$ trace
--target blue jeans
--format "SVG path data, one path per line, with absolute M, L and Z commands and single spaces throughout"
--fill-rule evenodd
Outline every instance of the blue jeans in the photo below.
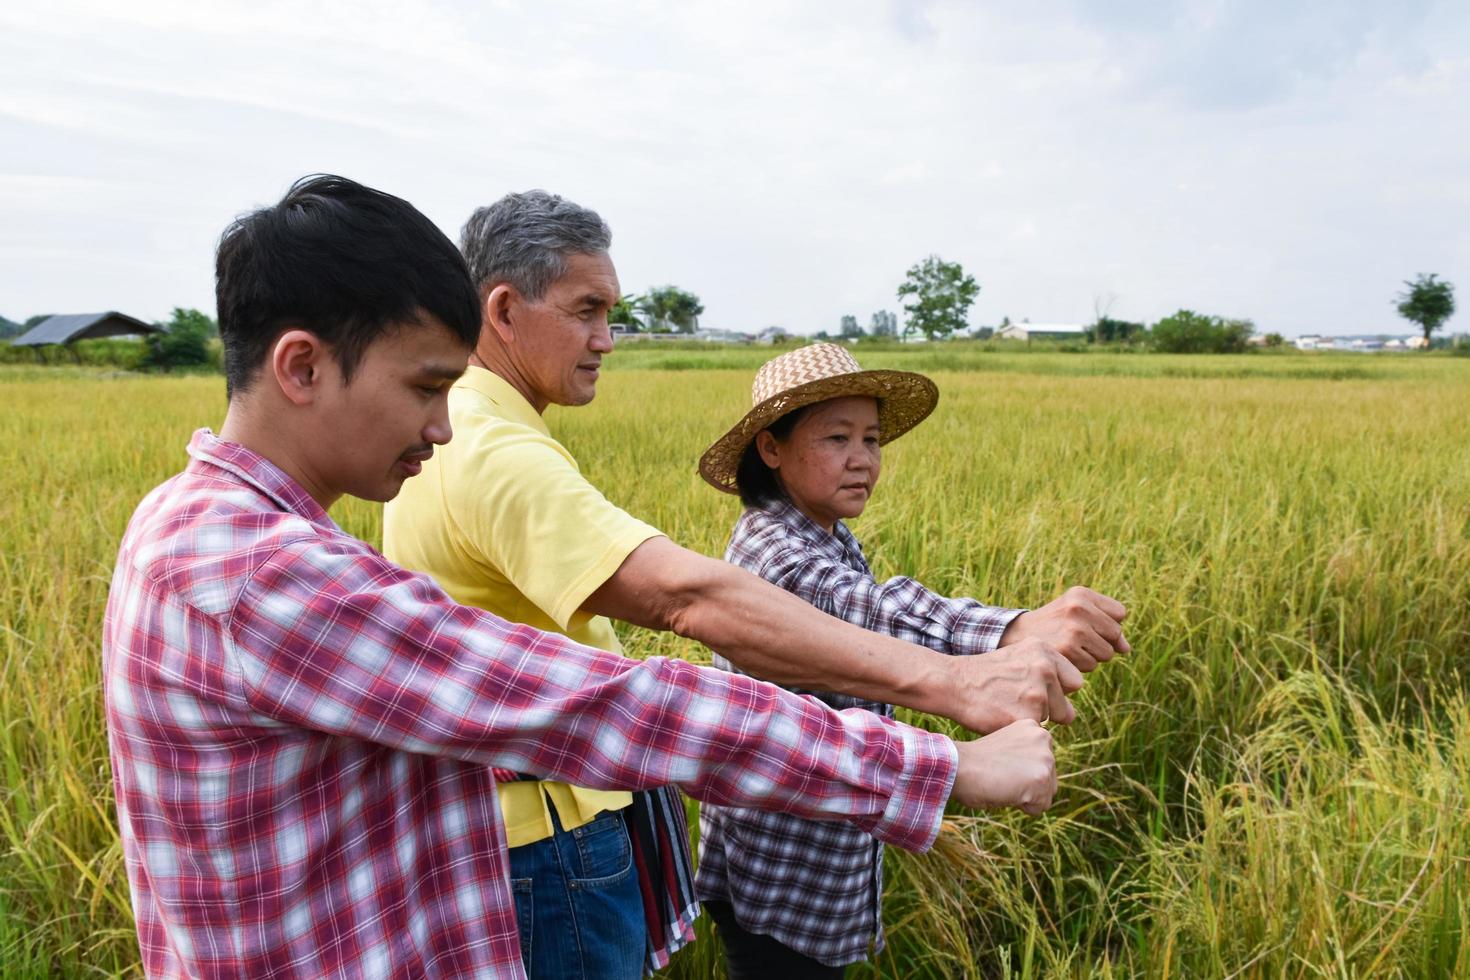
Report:
M 604 812 L 587 824 L 569 831 L 563 830 L 553 808 L 552 818 L 555 832 L 550 838 L 509 850 L 512 891 L 516 906 L 523 963 L 531 980 L 641 980 L 647 939 L 642 898 L 623 811 Z

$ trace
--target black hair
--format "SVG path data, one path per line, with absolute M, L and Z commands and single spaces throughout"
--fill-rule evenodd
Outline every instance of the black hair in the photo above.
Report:
M 460 253 L 438 227 L 406 201 L 339 176 L 313 175 L 297 180 L 278 204 L 240 216 L 222 235 L 216 255 L 216 300 L 228 396 L 249 387 L 277 336 L 293 326 L 312 332 L 330 345 L 347 381 L 371 342 L 408 323 L 427 325 L 430 316 L 471 348 L 480 330 L 479 301 Z
M 760 507 L 771 501 L 785 498 L 785 493 L 775 471 L 766 465 L 760 455 L 756 445 L 756 439 L 752 439 L 742 455 L 735 474 L 735 483 L 742 503 L 748 507 Z M 767 426 L 761 431 L 769 431 L 778 440 L 784 442 L 790 435 L 795 425 L 811 406 L 804 406 L 783 415 Z

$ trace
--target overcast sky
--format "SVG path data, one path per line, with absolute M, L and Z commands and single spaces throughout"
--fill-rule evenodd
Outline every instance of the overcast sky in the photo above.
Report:
M 836 331 L 840 315 L 899 309 L 894 293 L 907 268 L 931 252 L 961 263 L 982 285 L 970 321 L 1089 322 L 1097 311 L 1150 322 L 1179 308 L 1254 319 L 1261 331 L 1351 333 L 1412 330 L 1392 309 L 1403 279 L 1432 271 L 1459 284 L 1462 311 L 1447 330 L 1470 329 L 1470 5 L 1422 0 L 1239 0 L 1032 0 L 1028 5 L 874 0 L 815 2 L 502 3 L 357 0 L 353 4 L 9 0 L 0 6 L 0 315 L 118 310 L 154 320 L 178 305 L 213 311 L 212 251 L 220 231 L 238 213 L 276 200 L 299 175 L 335 171 L 410 199 L 453 237 L 470 210 L 509 191 L 542 186 L 598 210 L 614 229 L 613 253 L 625 292 L 673 282 L 702 296 L 707 327 Z

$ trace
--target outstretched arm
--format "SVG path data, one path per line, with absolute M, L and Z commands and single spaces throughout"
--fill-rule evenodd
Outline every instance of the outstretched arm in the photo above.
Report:
M 898 704 L 953 719 L 973 730 L 991 733 L 1019 719 L 1070 721 L 1076 716 L 1067 696 L 1082 687 L 1082 676 L 1071 663 L 1042 641 L 1026 641 L 978 658 L 955 658 L 858 627 L 831 617 L 797 597 L 736 566 L 689 551 L 660 536 L 642 543 L 585 603 L 583 609 L 650 628 L 668 630 L 704 643 L 750 674 L 790 686 L 831 691 Z
M 672 783 L 697 798 L 727 805 L 777 809 L 817 819 L 844 819 L 895 845 L 921 850 L 933 839 L 960 765 L 953 741 L 861 710 L 838 711 L 753 678 L 659 657 L 641 661 L 594 649 L 454 603 L 430 578 L 401 570 L 359 544 L 309 540 L 283 546 L 258 566 L 229 619 L 231 688 L 225 694 L 236 711 L 406 751 L 507 768 L 602 789 L 641 789 Z M 967 774 L 956 799 L 979 805 L 991 798 L 973 785 L 974 749 L 964 749 Z M 994 788 L 1018 797 L 999 780 Z

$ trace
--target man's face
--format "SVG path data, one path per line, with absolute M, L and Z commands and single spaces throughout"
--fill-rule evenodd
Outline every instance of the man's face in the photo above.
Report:
M 452 435 L 447 408 L 448 390 L 466 368 L 468 349 L 450 331 L 432 319 L 426 324 L 407 323 L 379 338 L 366 349 L 349 382 L 345 383 L 334 358 L 326 358 L 323 394 L 313 418 L 320 442 L 320 462 L 315 464 L 319 478 L 329 490 L 375 501 L 387 501 L 397 495 L 404 480 L 417 474 L 435 446 L 447 443 Z
M 517 299 L 515 313 L 518 366 L 541 403 L 573 406 L 585 405 L 593 399 L 602 357 L 614 348 L 606 314 L 619 299 L 619 283 L 613 263 L 607 253 L 569 255 L 565 274 L 550 285 L 539 300 Z

